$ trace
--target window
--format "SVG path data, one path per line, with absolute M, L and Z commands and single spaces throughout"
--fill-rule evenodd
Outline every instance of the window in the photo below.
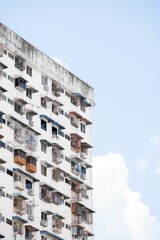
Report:
M 26 90 L 26 82 L 28 82 L 24 79 L 20 77 L 16 78 L 15 79 L 15 88 L 19 90 L 19 91 L 23 91 Z
M 16 102 L 14 105 L 14 111 L 22 115 L 25 114 L 25 110 L 23 105 Z
M 22 58 L 20 56 L 16 56 L 15 59 L 15 68 L 16 66 L 19 70 L 23 71 L 25 69 L 26 65 L 26 61 Z
M 41 236 L 41 240 L 47 240 L 47 238 L 43 236 Z
M 32 182 L 26 179 L 26 189 L 32 189 Z
M 32 213 L 32 206 L 28 204 L 26 204 L 26 213 L 29 215 L 33 214 Z
M 27 70 L 26 71 L 29 76 L 32 76 L 32 68 L 27 65 Z
M 85 112 L 86 110 L 86 105 L 85 104 L 81 102 L 80 107 L 81 111 Z
M 13 172 L 11 170 L 7 169 L 7 174 L 11 176 L 13 176 Z
M 41 220 L 47 221 L 47 214 L 45 212 L 41 212 Z
M 41 128 L 46 131 L 47 131 L 47 122 L 45 120 L 41 119 Z
M 58 132 L 58 129 L 53 126 L 52 127 L 52 134 L 53 136 L 57 136 Z
M 32 90 L 28 88 L 26 90 L 26 96 L 31 99 L 32 99 Z
M 41 165 L 41 174 L 45 176 L 47 176 L 47 167 L 43 165 Z
M 12 220 L 11 220 L 7 218 L 6 219 L 6 223 L 12 226 Z
M 65 179 L 65 184 L 66 182 L 69 186 L 71 184 L 70 180 L 66 178 Z
M 66 90 L 65 93 L 65 95 L 70 98 L 71 97 L 70 92 L 69 94 Z
M 8 80 L 11 80 L 9 81 L 14 82 L 14 78 L 9 75 L 8 76 Z
M 47 77 L 43 76 L 42 74 L 41 77 L 41 83 L 44 87 L 47 86 L 48 86 L 48 81 Z
M 47 108 L 47 103 L 46 99 L 42 97 L 41 100 L 41 106 L 45 108 Z
M 86 125 L 82 123 L 81 124 L 81 130 L 84 134 L 86 131 Z
M 10 53 L 8 53 L 8 55 L 13 61 L 14 59 L 14 55 Z
M 26 115 L 26 119 L 30 121 L 31 119 L 32 121 L 32 114 L 29 112 L 27 112 Z
M 41 142 L 41 151 L 44 151 L 42 152 L 47 153 L 47 144 L 43 142 Z

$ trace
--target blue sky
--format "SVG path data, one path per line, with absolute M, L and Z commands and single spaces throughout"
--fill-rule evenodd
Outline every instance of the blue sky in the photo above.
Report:
M 128 184 L 133 191 L 138 191 L 144 204 L 149 207 L 151 214 L 160 219 L 160 195 L 159 191 L 160 175 L 160 75 L 159 69 L 160 55 L 160 2 L 157 0 L 137 0 L 133 1 L 121 0 L 67 0 L 33 0 L 24 1 L 16 0 L 6 0 L 1 2 L 1 14 L 0 18 L 3 23 L 41 50 L 51 57 L 55 56 L 64 61 L 70 70 L 95 88 L 95 99 L 96 105 L 92 112 L 93 124 L 93 132 L 92 136 L 94 149 L 93 154 L 96 160 L 96 155 L 106 155 L 110 152 L 122 155 L 129 171 Z M 96 229 L 97 239 L 100 239 L 98 229 Z

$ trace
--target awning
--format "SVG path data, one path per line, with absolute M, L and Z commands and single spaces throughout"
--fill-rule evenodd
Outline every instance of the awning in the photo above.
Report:
M 71 133 L 71 137 L 75 137 L 79 139 L 83 139 L 83 137 L 76 133 Z
M 40 115 L 40 118 L 44 118 L 44 119 L 48 120 L 49 124 L 51 121 L 53 123 L 55 121 L 46 115 Z
M 95 106 L 95 103 L 94 102 L 90 100 L 85 98 L 85 99 L 82 100 L 82 104 L 83 102 L 86 106 L 87 107 Z
M 32 86 L 31 85 L 27 85 L 27 87 L 25 88 L 32 90 L 33 94 L 34 93 L 38 92 L 38 90 Z
M 49 147 L 53 145 L 53 144 L 45 139 L 41 139 L 40 142 L 43 143 L 47 144 L 47 147 Z
M 81 225 L 77 223 L 78 224 L 74 223 L 73 222 L 72 227 L 78 227 L 82 229 L 84 229 L 86 228 Z
M 86 168 L 92 168 L 93 166 L 87 162 L 85 161 L 83 162 Z
M 16 103 L 20 103 L 24 105 L 28 103 L 28 102 L 21 98 L 14 98 L 14 100 Z
M 58 126 L 60 130 L 64 130 L 66 128 L 57 122 L 53 121 L 53 125 Z
M 85 142 L 81 142 L 81 147 L 84 147 L 88 149 L 89 148 L 93 148 L 91 145 Z
M 25 229 L 26 228 L 32 231 L 33 232 L 39 231 L 40 230 L 31 225 L 25 225 Z
M 50 102 L 54 100 L 47 96 L 42 96 L 42 98 L 46 100 L 48 102 Z
M 0 238 L 5 238 L 5 236 L 1 234 L 0 233 Z
M 0 86 L 0 91 L 3 92 L 7 92 L 7 90 Z
M 28 81 L 20 76 L 18 76 L 14 78 L 17 79 L 23 80 L 23 82 L 28 82 Z
M 75 160 L 77 162 L 83 162 L 83 160 L 79 157 L 76 155 L 71 155 L 71 160 Z
M 93 188 L 87 184 L 85 183 L 84 184 L 83 182 L 82 187 L 84 186 L 87 190 L 93 190 Z
M 71 115 L 73 115 L 80 119 L 82 118 L 82 116 L 76 112 L 75 111 L 71 111 L 70 114 Z
M 18 221 L 24 223 L 28 223 L 28 221 L 18 216 L 13 216 L 12 219 L 14 221 Z
M 40 163 L 46 166 L 48 168 L 50 168 L 54 166 L 48 162 L 49 161 L 43 160 L 39 162 L 42 162 Z
M 52 100 L 52 102 L 59 106 L 62 106 L 65 105 L 56 100 Z
M 81 118 L 80 121 L 82 121 L 86 123 L 86 125 L 89 125 L 93 123 L 91 122 L 85 118 Z
M 85 97 L 81 94 L 78 92 L 77 93 L 73 93 L 72 96 L 80 97 L 81 99 L 85 99 Z
M 46 190 L 51 191 L 55 190 L 55 188 L 54 188 L 50 185 L 44 182 L 40 182 L 40 187 L 44 187 Z
M 64 150 L 64 148 L 58 144 L 57 143 L 53 143 L 52 145 L 54 149 L 60 150 Z
M 7 162 L 3 159 L 1 158 L 0 158 L 0 164 L 3 164 Z
M 13 197 L 15 198 L 19 198 L 23 200 L 25 200 L 29 199 L 20 193 L 13 193 Z
M 13 168 L 13 171 L 14 173 L 19 172 L 32 179 L 34 183 L 35 182 L 39 182 L 40 180 L 34 177 L 32 177 L 34 176 L 30 174 L 26 172 L 25 172 L 22 170 L 18 168 Z
M 42 236 L 43 234 L 54 238 L 54 240 L 63 240 L 65 239 L 61 238 L 58 236 L 52 233 L 45 230 L 41 230 L 40 233 Z
M 2 69 L 8 68 L 6 65 L 1 62 L 0 63 L 0 68 L 4 68 Z
M 90 238 L 90 236 L 94 236 L 94 234 L 86 229 L 84 231 Z
M 44 118 L 44 119 L 48 120 L 49 124 L 51 121 L 53 125 L 58 126 L 60 130 L 65 129 L 65 127 L 60 124 L 59 123 L 55 121 L 51 118 L 46 115 L 40 115 L 40 118 Z
M 54 215 L 52 216 L 56 216 L 61 219 L 65 219 L 65 217 L 64 217 L 58 213 L 56 212 L 52 214 Z
M 41 212 L 43 212 L 47 214 L 48 215 L 53 215 L 53 212 L 47 209 L 46 211 L 46 209 L 42 209 Z
M 30 113 L 32 116 L 37 115 L 39 114 L 32 109 L 27 108 L 26 110 L 26 114 L 27 112 Z

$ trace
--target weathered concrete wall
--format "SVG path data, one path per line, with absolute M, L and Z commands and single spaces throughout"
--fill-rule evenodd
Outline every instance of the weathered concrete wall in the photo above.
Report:
M 93 101 L 94 96 L 93 95 L 93 88 L 73 74 L 42 52 L 26 41 L 18 35 L 1 23 L 0 24 L 0 39 L 1 43 L 5 45 L 10 51 L 17 55 L 19 55 L 22 57 L 37 70 L 48 77 L 49 78 L 55 80 L 64 86 L 65 88 L 74 93 L 80 92 L 85 97 L 90 100 Z

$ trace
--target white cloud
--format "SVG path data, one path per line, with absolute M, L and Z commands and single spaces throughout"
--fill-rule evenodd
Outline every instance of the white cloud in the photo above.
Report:
M 146 160 L 141 158 L 141 159 L 136 160 L 135 163 L 136 166 L 139 171 L 141 171 L 145 169 L 146 167 L 147 169 L 147 161 Z
M 110 153 L 105 156 L 98 156 L 93 159 L 93 173 L 94 195 L 94 208 L 96 212 L 95 215 L 94 227 L 95 235 L 95 240 L 103 239 L 104 240 L 160 240 L 160 223 L 157 218 L 151 216 L 149 208 L 142 203 L 140 193 L 131 190 L 128 185 L 128 170 L 124 161 L 123 156 L 116 154 Z
M 152 136 L 150 139 L 150 143 L 155 146 L 159 148 L 160 146 L 160 137 L 158 136 Z

